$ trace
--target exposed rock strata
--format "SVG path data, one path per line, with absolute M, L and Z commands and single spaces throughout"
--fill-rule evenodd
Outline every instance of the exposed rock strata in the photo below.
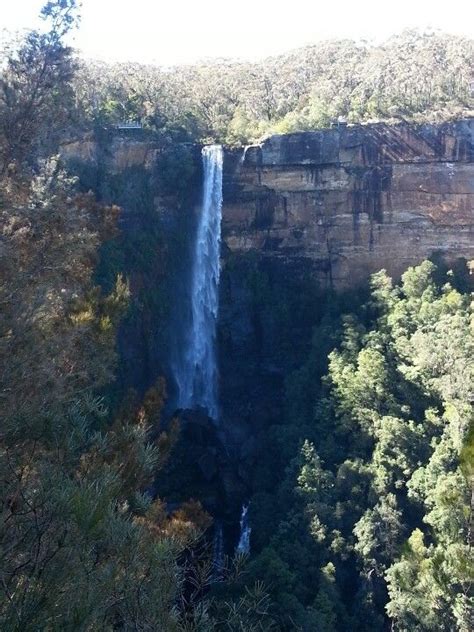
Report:
M 383 268 L 396 277 L 408 267 L 438 251 L 449 260 L 474 257 L 474 119 L 447 124 L 416 127 L 404 124 L 390 127 L 383 124 L 349 127 L 271 137 L 260 145 L 237 151 L 228 151 L 226 157 L 223 220 L 223 237 L 228 251 L 235 254 L 254 252 L 261 256 L 308 267 L 323 284 L 341 288 L 353 286 L 365 280 L 369 274 Z

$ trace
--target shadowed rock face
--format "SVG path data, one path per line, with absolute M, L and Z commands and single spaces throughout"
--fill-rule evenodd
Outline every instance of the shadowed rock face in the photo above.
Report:
M 380 124 L 274 136 L 259 145 L 242 150 L 230 150 L 226 153 L 223 219 L 223 238 L 228 254 L 254 253 L 261 258 L 278 259 L 279 263 L 308 270 L 323 285 L 342 289 L 362 283 L 371 273 L 383 268 L 396 278 L 408 267 L 438 251 L 448 260 L 474 257 L 474 119 L 439 125 L 414 126 L 406 124 L 395 126 Z

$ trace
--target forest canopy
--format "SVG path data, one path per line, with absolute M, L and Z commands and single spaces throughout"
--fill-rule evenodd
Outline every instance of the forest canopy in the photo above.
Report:
M 328 320 L 316 329 L 308 361 L 289 378 L 287 392 L 288 415 L 284 424 L 275 426 L 271 433 L 282 447 L 299 438 L 300 454 L 289 463 L 276 496 L 269 492 L 280 519 L 276 530 L 269 528 L 261 509 L 270 499 L 261 493 L 254 510 L 258 530 L 272 534 L 269 542 L 251 562 L 251 572 L 274 586 L 272 596 L 285 629 L 319 630 L 395 630 L 401 632 L 469 632 L 474 620 L 473 496 L 474 488 L 473 428 L 474 342 L 472 298 L 463 281 L 427 260 L 418 267 L 408 269 L 398 285 L 383 271 L 372 276 L 370 301 L 341 316 L 340 341 L 329 354 L 326 375 L 317 380 L 318 348 L 327 344 Z
M 133 63 L 111 64 L 82 61 L 75 79 L 76 102 L 78 122 L 85 124 L 113 124 L 126 120 L 140 121 L 146 128 L 185 139 L 218 141 L 234 144 L 251 142 L 266 135 L 322 128 L 341 118 L 350 123 L 407 120 L 418 122 L 440 121 L 467 115 L 474 111 L 474 42 L 470 39 L 433 32 L 406 31 L 378 45 L 362 41 L 343 40 L 327 41 L 255 63 L 227 60 L 204 62 L 191 66 L 164 68 Z

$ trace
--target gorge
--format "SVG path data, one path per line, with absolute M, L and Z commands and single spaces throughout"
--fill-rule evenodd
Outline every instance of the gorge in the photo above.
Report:
M 135 249 L 135 241 L 154 251 L 153 234 L 166 243 L 167 278 L 182 289 L 170 322 L 162 304 L 154 306 L 149 296 L 155 267 L 163 255 L 150 254 L 145 266 L 127 269 L 139 311 L 122 329 L 120 340 L 124 382 L 143 390 L 164 372 L 175 408 L 203 408 L 199 415 L 184 414 L 183 440 L 191 445 L 192 477 L 206 506 L 230 524 L 225 541 L 237 543 L 242 504 L 258 487 L 258 461 L 270 424 L 283 413 L 284 382 L 307 352 L 319 312 L 332 292 L 343 295 L 366 288 L 370 274 L 384 268 L 397 279 L 407 268 L 433 255 L 452 263 L 474 258 L 474 119 L 436 125 L 389 125 L 343 126 L 327 130 L 270 137 L 259 145 L 242 148 L 204 148 L 185 144 L 179 148 L 180 164 L 194 166 L 183 173 L 184 197 L 180 200 L 164 192 L 159 175 L 166 152 L 145 135 L 114 132 L 104 139 L 89 137 L 62 146 L 63 156 L 82 177 L 84 188 L 92 187 L 104 200 L 122 206 L 122 250 Z M 218 434 L 207 425 L 205 408 L 211 418 L 220 420 Z M 217 260 L 222 212 L 221 282 Z M 300 314 L 296 321 L 283 312 L 289 308 Z M 220 398 L 217 405 L 217 372 Z
M 44 0 L 41 25 L 2 42 L 0 55 L 0 629 L 14 632 L 66 630 L 189 632 L 468 632 L 474 629 L 474 144 L 473 39 L 439 32 L 408 30 L 377 44 L 360 39 L 323 41 L 259 61 L 215 59 L 177 67 L 86 60 L 70 46 L 89 0 Z M 183 49 L 191 44 L 184 28 L 191 13 L 180 11 L 178 45 Z M 117 31 L 115 3 L 100 27 L 103 34 Z M 137 33 L 148 22 L 156 45 L 156 23 L 137 10 Z M 197 5 L 195 16 L 228 18 L 226 14 Z M 253 24 L 255 17 L 238 6 L 231 16 Z M 193 27 L 201 42 L 216 44 L 223 28 L 206 37 Z
M 161 371 L 169 376 L 172 399 L 182 407 L 190 405 L 195 387 L 215 417 L 215 368 L 210 338 L 199 337 L 191 325 L 209 330 L 219 308 L 217 338 L 220 357 L 224 428 L 227 415 L 247 418 L 242 410 L 232 412 L 238 397 L 227 392 L 226 375 L 247 358 L 255 358 L 242 369 L 259 366 L 271 382 L 282 372 L 273 353 L 278 327 L 269 309 L 260 314 L 256 308 L 257 277 L 263 275 L 275 290 L 303 292 L 329 291 L 344 292 L 366 285 L 370 274 L 383 268 L 397 279 L 406 268 L 436 254 L 448 261 L 473 258 L 474 126 L 473 118 L 435 125 L 387 124 L 352 126 L 268 138 L 262 144 L 241 149 L 225 147 L 222 154 L 222 175 L 219 167 L 207 181 L 222 177 L 222 280 L 218 298 L 216 287 L 218 271 L 206 256 L 196 262 L 194 278 L 190 273 L 193 264 L 192 235 L 204 231 L 199 237 L 214 258 L 219 237 L 217 217 L 197 228 L 196 218 L 201 200 L 201 148 L 187 144 L 164 149 L 145 134 L 113 132 L 101 137 L 92 135 L 62 145 L 62 155 L 81 177 L 83 188 L 91 188 L 104 200 L 122 206 L 120 259 L 127 255 L 131 284 L 146 298 L 132 327 L 122 345 L 128 383 L 143 388 Z M 167 272 L 161 271 L 162 302 L 154 307 L 151 289 L 153 270 L 166 256 Z M 176 197 L 177 184 L 170 194 L 159 178 L 171 154 L 181 193 Z M 178 287 L 172 324 L 162 310 L 169 310 L 166 285 L 172 282 Z M 165 358 L 157 366 L 157 326 L 167 338 Z M 139 252 L 149 252 L 146 265 L 133 260 L 137 239 Z M 241 376 L 240 389 L 248 394 L 253 378 Z M 153 255 L 153 239 L 165 245 Z M 204 308 L 204 286 L 199 285 L 205 278 L 209 284 Z M 228 444 L 242 444 L 242 437 L 235 436 Z M 208 378 L 198 374 L 205 364 Z M 188 303 L 192 303 L 194 316 L 191 320 Z M 216 196 L 216 190 L 209 190 L 203 195 Z M 300 335 L 309 337 L 310 326 Z M 198 371 L 191 377 L 191 364 Z M 214 236 L 204 238 L 206 229 Z

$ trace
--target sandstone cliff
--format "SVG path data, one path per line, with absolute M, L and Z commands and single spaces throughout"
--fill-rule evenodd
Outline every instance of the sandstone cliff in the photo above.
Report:
M 474 119 L 440 125 L 413 126 L 406 124 L 391 126 L 380 124 L 274 136 L 257 146 L 252 146 L 243 151 L 228 151 L 226 156 L 223 225 L 224 241 L 229 253 L 253 253 L 310 269 L 323 284 L 341 288 L 353 286 L 365 280 L 369 274 L 383 268 L 396 277 L 408 267 L 438 251 L 448 260 L 474 257 Z

